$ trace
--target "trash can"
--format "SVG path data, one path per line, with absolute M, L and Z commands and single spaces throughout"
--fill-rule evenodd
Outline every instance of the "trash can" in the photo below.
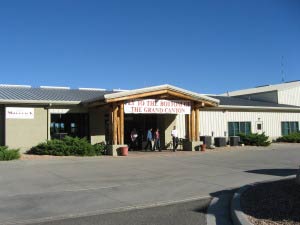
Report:
M 120 147 L 120 155 L 123 156 L 128 156 L 128 146 L 123 146 L 125 147 Z
M 206 144 L 202 144 L 201 146 L 200 144 L 201 150 L 203 153 L 206 149 Z

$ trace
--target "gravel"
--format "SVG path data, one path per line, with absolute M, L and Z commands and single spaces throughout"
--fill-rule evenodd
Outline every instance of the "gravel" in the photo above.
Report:
M 296 185 L 295 179 L 288 179 L 290 180 L 285 180 L 262 184 L 260 184 L 249 189 L 242 195 L 241 200 L 241 205 L 244 213 L 248 215 L 249 221 L 255 225 L 300 225 L 300 185 Z

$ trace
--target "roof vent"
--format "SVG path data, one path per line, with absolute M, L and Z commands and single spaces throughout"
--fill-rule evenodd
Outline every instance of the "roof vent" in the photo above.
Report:
M 257 86 L 254 88 L 266 87 L 266 86 L 270 86 L 268 83 L 267 85 L 263 85 Z
M 106 91 L 106 89 L 96 88 L 79 88 L 79 90 L 93 91 Z
M 130 90 L 118 89 L 114 89 L 111 91 L 116 92 L 121 92 L 128 91 Z
M 4 84 L 0 84 L 1 87 L 10 87 L 25 88 L 31 88 L 31 86 L 29 85 L 16 85 Z
M 55 86 L 40 86 L 40 88 L 49 89 L 67 89 L 67 90 L 71 88 L 69 87 Z

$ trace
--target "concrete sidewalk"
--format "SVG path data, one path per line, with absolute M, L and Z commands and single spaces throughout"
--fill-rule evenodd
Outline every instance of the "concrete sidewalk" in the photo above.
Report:
M 0 224 L 9 224 L 28 223 L 63 218 L 69 218 L 88 215 L 94 215 L 114 211 L 122 211 L 127 209 L 143 207 L 150 205 L 159 205 L 163 203 L 187 199 L 196 199 L 200 197 L 212 195 L 227 188 L 238 187 L 245 184 L 275 177 L 295 174 L 299 164 L 300 153 L 300 145 L 288 144 L 275 144 L 270 147 L 261 149 L 256 147 L 245 150 L 236 150 L 209 152 L 205 153 L 197 152 L 189 152 L 171 154 L 159 153 L 144 155 L 137 155 L 130 157 L 118 157 L 76 158 L 40 160 L 17 161 L 0 163 Z

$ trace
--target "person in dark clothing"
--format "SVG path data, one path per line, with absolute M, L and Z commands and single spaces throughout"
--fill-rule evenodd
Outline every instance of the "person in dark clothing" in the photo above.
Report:
M 138 135 L 135 128 L 134 128 L 131 133 L 130 135 L 131 141 L 129 148 L 129 150 L 137 150 L 138 145 L 137 141 L 138 141 L 137 137 L 138 139 Z
M 149 146 L 151 151 L 152 149 L 152 139 L 153 141 L 152 134 L 152 128 L 150 128 L 147 133 L 147 143 L 145 147 L 145 150 L 148 150 Z
M 154 136 L 154 145 L 153 149 L 155 152 L 156 149 L 160 151 L 161 151 L 160 146 L 160 134 L 159 129 L 156 129 Z

